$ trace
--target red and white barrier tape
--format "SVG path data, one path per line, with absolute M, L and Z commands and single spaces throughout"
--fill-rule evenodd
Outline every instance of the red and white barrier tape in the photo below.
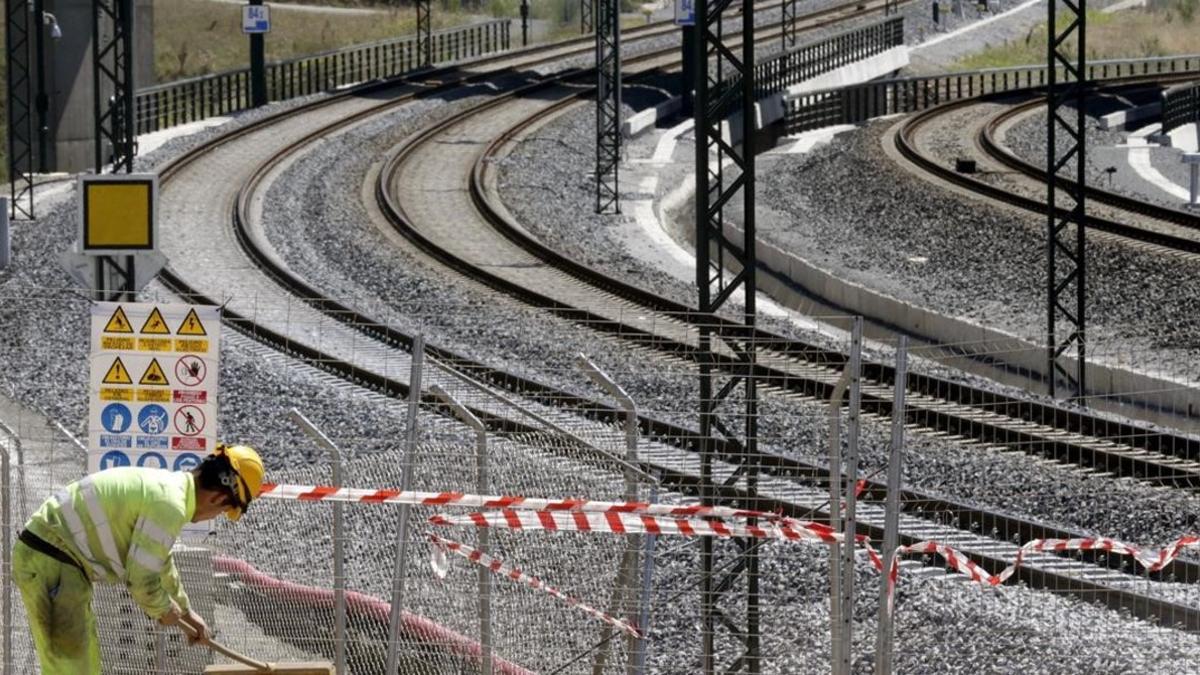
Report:
M 313 501 L 404 504 L 428 506 L 457 506 L 495 510 L 459 515 L 435 515 L 429 520 L 434 525 L 609 533 L 756 538 L 833 543 L 844 541 L 842 535 L 819 523 L 800 521 L 773 513 L 717 506 L 652 504 L 641 502 L 610 502 L 574 499 L 556 500 L 515 496 L 484 496 L 459 493 L 361 489 L 323 486 L 265 484 L 261 498 Z M 1020 548 L 1013 565 L 992 576 L 959 551 L 932 540 L 897 548 L 889 567 L 889 611 L 898 574 L 899 556 L 910 554 L 940 554 L 950 568 L 983 585 L 1001 585 L 1016 572 L 1028 552 L 1099 550 L 1132 557 L 1147 571 L 1158 571 L 1175 560 L 1184 549 L 1200 547 L 1200 535 L 1185 535 L 1158 552 L 1148 552 L 1109 538 L 1043 539 L 1030 541 Z M 882 573 L 885 563 L 863 534 L 855 536 L 856 543 L 863 546 L 872 565 Z M 763 521 L 753 525 L 728 523 L 726 518 L 753 518 Z M 855 485 L 856 494 L 861 494 L 867 485 L 864 479 Z
M 1020 547 L 1014 563 L 993 576 L 981 568 L 959 551 L 934 541 L 919 542 L 911 545 L 899 547 L 893 556 L 888 577 L 888 611 L 892 611 L 893 593 L 898 577 L 899 556 L 907 554 L 937 554 L 942 556 L 948 566 L 979 584 L 994 586 L 1002 584 L 1015 573 L 1028 553 L 1039 552 L 1086 551 L 1100 551 L 1133 557 L 1143 568 L 1150 572 L 1159 571 L 1176 559 L 1184 549 L 1200 547 L 1200 535 L 1185 535 L 1156 552 L 1147 552 L 1130 545 L 1108 538 L 1044 539 L 1033 540 Z
M 430 492 L 362 489 L 330 486 L 264 484 L 259 498 L 310 501 L 336 501 L 343 502 L 404 504 L 426 506 L 456 506 L 484 509 L 513 509 L 539 511 L 604 512 L 635 513 L 660 516 L 740 518 L 779 519 L 780 515 L 767 512 L 697 504 L 677 505 L 636 502 L 612 502 L 577 499 L 549 499 L 518 496 L 494 496 L 474 495 L 455 492 Z
M 435 574 L 440 578 L 445 578 L 449 568 L 448 562 L 445 558 L 445 551 L 452 552 L 491 571 L 494 575 L 501 576 L 544 592 L 601 621 L 612 625 L 627 634 L 637 638 L 643 636 L 638 629 L 627 621 L 608 614 L 562 592 L 555 587 L 547 584 L 537 577 L 507 566 L 500 561 L 472 547 L 430 534 L 431 541 L 435 544 L 432 564 Z
M 470 526 L 502 529 L 545 530 L 580 532 L 601 532 L 619 534 L 641 534 L 776 539 L 787 541 L 814 541 L 824 543 L 840 542 L 843 535 L 833 532 L 828 526 L 816 523 L 786 519 L 752 525 L 730 523 L 718 518 L 670 518 L 631 513 L 611 512 L 597 513 L 549 511 L 520 511 L 502 509 L 459 515 L 433 515 L 428 522 L 441 526 Z

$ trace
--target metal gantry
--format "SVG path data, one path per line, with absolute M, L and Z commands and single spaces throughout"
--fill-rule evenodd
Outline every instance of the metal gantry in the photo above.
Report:
M 620 213 L 619 184 L 619 166 L 621 158 L 621 77 L 619 0 L 597 0 L 597 22 L 595 36 L 597 72 L 596 164 L 595 169 L 596 191 L 596 213 Z
M 1047 49 L 1048 81 L 1046 97 L 1047 105 L 1047 260 L 1048 354 L 1047 375 L 1050 396 L 1057 396 L 1059 375 L 1063 375 L 1074 399 L 1085 396 L 1086 387 L 1085 338 L 1086 250 L 1086 223 L 1085 200 L 1086 172 L 1085 106 L 1086 100 L 1086 0 L 1051 0 L 1048 4 L 1048 24 L 1053 32 Z M 1066 9 L 1063 24 L 1059 24 L 1059 4 Z M 1059 177 L 1059 171 L 1070 165 L 1072 175 Z M 1068 141 L 1059 148 L 1059 130 Z M 1064 361 L 1074 357 L 1074 369 Z
M 741 294 L 744 329 L 717 331 L 714 323 L 702 325 L 699 332 L 700 394 L 701 492 L 705 503 L 714 503 L 721 486 L 740 480 L 753 501 L 757 486 L 757 391 L 753 373 L 757 355 L 752 330 L 756 322 L 755 192 L 753 67 L 754 63 L 754 3 L 743 2 L 740 56 L 724 38 L 720 19 L 731 0 L 695 0 L 694 104 L 696 175 L 696 276 L 700 316 L 713 316 Z M 711 538 L 703 538 L 701 555 L 702 629 L 702 672 L 760 673 L 759 561 L 756 541 L 735 540 L 733 550 L 718 551 Z M 736 443 L 741 453 L 724 459 L 738 464 L 734 476 L 724 480 L 713 475 L 716 433 Z M 742 643 L 745 651 L 730 663 L 716 664 L 717 630 Z M 743 367 L 724 379 L 712 368 L 718 346 L 735 354 Z M 726 230 L 725 211 L 740 196 L 744 227 L 738 242 L 732 228 Z M 729 136 L 721 133 L 724 122 L 729 122 Z
M 110 150 L 109 158 L 114 173 L 132 173 L 135 150 L 133 61 L 133 11 L 132 0 L 93 0 L 93 92 L 95 131 L 95 164 L 97 173 L 102 173 L 105 164 L 104 149 L 106 144 Z
M 12 219 L 34 219 L 34 155 L 33 80 L 31 70 L 31 32 L 37 29 L 27 0 L 9 0 L 6 5 L 6 35 L 8 127 L 7 131 L 9 172 L 11 189 L 10 212 Z
M 797 41 L 797 20 L 796 7 L 798 0 L 784 0 L 781 9 L 782 13 L 781 24 L 782 48 L 786 50 L 790 49 L 796 45 Z
M 580 0 L 580 12 L 581 34 L 586 34 L 592 31 L 594 27 L 594 11 L 595 7 L 594 3 L 599 0 Z
M 431 12 L 431 0 L 415 0 L 417 27 L 417 49 L 420 66 L 427 67 L 433 65 L 433 50 Z

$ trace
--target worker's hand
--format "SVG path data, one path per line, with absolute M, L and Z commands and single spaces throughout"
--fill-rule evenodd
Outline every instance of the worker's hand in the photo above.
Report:
M 201 642 L 205 642 L 211 639 L 212 635 L 204 619 L 197 613 L 190 609 L 186 613 L 184 620 L 188 625 L 189 629 L 185 631 L 188 635 L 189 644 L 195 644 Z
M 158 618 L 159 623 L 164 626 L 173 626 L 178 624 L 181 617 L 182 616 L 181 611 L 175 603 L 172 603 L 169 610 Z

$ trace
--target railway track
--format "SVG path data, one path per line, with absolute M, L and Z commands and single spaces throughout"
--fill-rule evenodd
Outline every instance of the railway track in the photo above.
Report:
M 1001 95 L 962 99 L 927 109 L 906 119 L 894 135 L 896 150 L 921 171 L 969 192 L 1035 213 L 1046 214 L 1044 171 L 1004 148 L 999 136 L 1018 118 L 1045 104 L 1035 89 Z M 1089 204 L 1089 229 L 1099 232 L 1193 257 L 1200 254 L 1200 217 L 1094 187 L 1088 186 L 1086 194 Z M 981 106 L 1010 102 L 999 114 L 980 115 L 986 122 L 978 126 L 974 136 L 973 155 L 982 171 L 976 174 L 964 174 L 951 169 L 944 160 L 922 150 L 920 136 L 942 118 Z M 1107 83 L 1104 89 L 1184 81 L 1189 76 L 1177 74 L 1133 78 Z M 1066 214 L 1060 204 L 1059 211 Z
M 197 220 L 175 241 L 166 242 L 175 264 L 162 278 L 171 290 L 195 302 L 226 301 L 225 322 L 257 339 L 351 382 L 394 396 L 405 396 L 411 337 L 324 295 L 286 267 L 252 225 L 257 183 L 281 162 L 318 139 L 397 106 L 350 97 L 300 110 L 321 115 L 282 114 L 223 138 L 220 143 L 189 153 L 163 172 L 164 218 Z M 1015 558 L 1016 548 L 1007 538 L 1069 537 L 1073 534 L 910 491 L 904 499 L 923 505 L 922 517 L 906 516 L 903 541 L 935 537 L 956 545 L 987 569 L 997 570 Z M 1135 614 L 1200 630 L 1200 611 L 1136 591 L 1147 582 L 1119 571 L 1120 561 L 1085 555 L 1076 561 L 1046 554 L 1029 560 L 1017 576 L 1034 585 L 1126 607 Z M 584 444 L 619 418 L 618 410 L 434 347 L 428 351 L 434 359 L 470 372 L 509 397 L 516 391 L 538 414 L 573 433 Z M 640 343 L 689 359 L 696 355 L 688 337 L 698 316 L 686 308 L 663 317 L 667 335 L 593 314 L 613 301 L 663 311 L 662 301 L 608 279 L 609 294 L 598 307 L 584 308 L 561 302 L 551 310 L 636 337 Z M 816 486 L 826 474 L 822 468 L 777 455 L 763 455 L 765 476 L 759 480 L 759 505 L 801 517 L 820 517 L 824 491 Z M 911 413 L 916 423 L 1007 439 L 1014 444 L 1037 443 L 1043 449 L 1080 446 L 1061 440 L 1063 429 L 1021 422 L 1006 427 L 986 420 L 991 414 L 978 407 L 953 413 L 954 401 L 929 400 Z M 643 467 L 657 472 L 667 485 L 687 492 L 696 490 L 698 471 L 694 431 L 644 416 L 638 420 L 645 438 Z M 795 382 L 805 394 L 827 397 L 845 357 L 820 351 L 816 362 L 800 363 L 794 353 L 814 349 L 764 332 L 759 337 L 778 354 L 756 374 L 779 387 Z M 1066 424 L 1122 431 L 1141 444 L 1184 447 L 1189 439 L 1166 437 L 1055 408 Z M 196 180 L 219 174 L 225 181 L 246 185 L 223 214 L 212 215 L 212 196 L 187 193 Z M 480 403 L 473 410 L 491 429 L 515 434 L 545 432 L 518 419 L 501 403 Z M 887 414 L 890 410 L 886 367 L 870 366 L 866 374 L 876 382 L 865 388 L 866 411 Z M 1038 404 L 965 388 L 958 395 L 987 399 L 979 405 L 1033 412 Z M 1200 566 L 1179 560 L 1156 578 L 1189 581 L 1200 579 Z M 878 538 L 882 516 L 864 504 L 860 518 L 860 530 Z M 452 392 L 464 390 L 461 380 L 442 372 L 430 379 Z M 723 497 L 734 501 L 748 498 L 743 480 L 726 486 Z M 737 444 L 721 440 L 715 449 L 727 461 L 741 453 Z M 570 289 L 582 298 L 593 293 L 577 273 Z M 1156 465 L 1155 480 L 1184 473 L 1173 466 Z M 970 524 L 964 529 L 936 523 L 956 517 Z M 865 496 L 878 498 L 883 486 L 872 482 Z M 224 164 L 231 155 L 241 168 L 231 173 Z M 957 384 L 946 382 L 946 392 L 960 392 Z M 972 529 L 995 533 L 992 537 L 970 533 Z M 733 474 L 732 463 L 717 472 Z M 264 146 L 274 148 L 263 163 Z M 227 227 L 230 210 L 234 216 L 234 228 Z M 562 85 L 550 82 L 535 85 L 550 88 Z M 458 272 L 475 276 L 478 272 L 463 268 Z M 221 159 L 211 151 L 222 146 Z

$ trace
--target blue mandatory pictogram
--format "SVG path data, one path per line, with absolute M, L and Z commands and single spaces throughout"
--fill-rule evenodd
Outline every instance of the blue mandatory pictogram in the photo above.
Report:
M 183 453 L 176 458 L 174 463 L 173 470 L 178 471 L 188 471 L 199 465 L 201 461 L 200 457 L 194 453 Z
M 100 415 L 102 425 L 109 433 L 124 433 L 129 427 L 132 421 L 132 417 L 129 408 L 125 405 L 121 403 L 109 403 L 102 411 Z
M 165 469 L 168 465 L 166 458 L 161 454 L 153 452 L 144 453 L 138 460 L 136 464 L 140 467 L 155 468 Z
M 108 452 L 101 456 L 99 463 L 100 470 L 110 469 L 109 468 L 130 466 L 131 462 L 128 453 L 113 450 Z
M 142 432 L 148 434 L 161 434 L 166 433 L 168 425 L 168 413 L 164 407 L 156 404 L 151 404 L 143 407 L 138 414 L 138 425 Z

